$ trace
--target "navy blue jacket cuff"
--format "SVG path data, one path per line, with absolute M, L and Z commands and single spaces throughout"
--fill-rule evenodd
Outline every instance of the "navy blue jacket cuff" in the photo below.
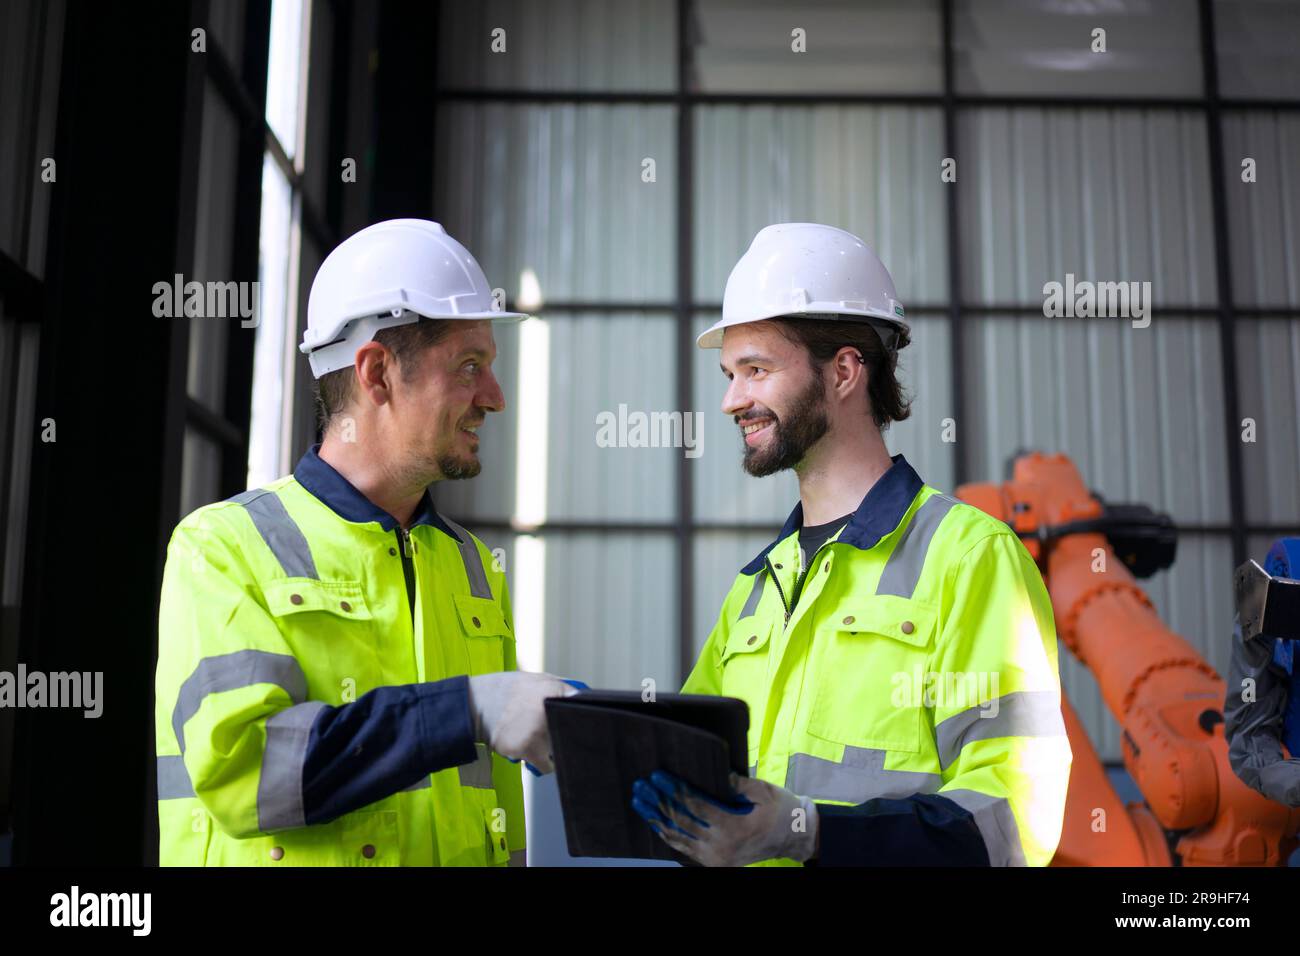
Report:
M 818 804 L 820 854 L 807 865 L 834 866 L 989 866 L 989 858 L 982 836 L 971 814 L 948 798 L 933 794 L 920 794 L 900 799 L 877 798 L 856 806 Z
M 322 823 L 385 798 L 416 783 L 436 771 L 473 762 L 477 757 L 470 706 L 468 677 L 460 676 L 435 682 L 375 688 L 350 704 L 325 707 L 319 712 L 311 728 L 303 768 L 303 800 L 306 823 Z

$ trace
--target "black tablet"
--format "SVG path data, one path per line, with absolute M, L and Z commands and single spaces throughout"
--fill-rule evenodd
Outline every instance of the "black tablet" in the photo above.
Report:
M 587 690 L 566 698 L 548 698 L 545 704 L 569 851 L 574 856 L 683 860 L 655 834 L 631 807 L 633 783 L 659 769 L 673 774 L 720 800 L 730 798 L 729 773 L 747 774 L 748 707 L 740 699 L 700 695 L 660 694 L 647 701 L 640 692 Z

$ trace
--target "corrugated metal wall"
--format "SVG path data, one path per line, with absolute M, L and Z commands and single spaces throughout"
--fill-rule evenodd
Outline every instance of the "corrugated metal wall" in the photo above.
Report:
M 1079 279 L 1150 280 L 1157 306 L 1214 304 L 1217 296 L 1205 126 L 1201 115 L 1186 112 L 1135 110 L 1066 110 L 978 108 L 963 112 L 959 124 L 959 178 L 962 220 L 963 292 L 967 304 L 1042 304 L 1044 282 L 1073 273 Z
M 727 274 L 758 228 L 775 221 L 821 220 L 852 230 L 877 246 L 908 306 L 924 305 L 902 363 L 905 383 L 916 396 L 912 417 L 885 436 L 932 484 L 949 491 L 955 479 L 953 446 L 940 440 L 944 419 L 954 416 L 972 480 L 1002 480 L 1006 457 L 1022 446 L 1068 453 L 1107 500 L 1145 502 L 1199 529 L 1181 537 L 1177 564 L 1145 584 L 1165 619 L 1222 670 L 1231 618 L 1227 423 L 1206 118 L 1202 109 L 963 106 L 956 125 L 963 305 L 962 395 L 954 395 L 947 307 L 949 272 L 942 110 L 931 106 L 704 104 L 694 108 L 692 277 L 696 332 L 714 321 Z M 519 392 L 519 371 L 542 347 L 513 330 L 499 333 L 498 373 L 513 407 L 483 429 L 484 473 L 474 481 L 438 489 L 440 505 L 469 523 L 510 519 L 524 483 L 545 475 L 548 521 L 664 523 L 663 531 L 545 532 L 544 586 L 529 601 L 544 603 L 545 647 L 530 651 L 550 669 L 620 686 L 676 680 L 675 473 L 680 450 L 597 447 L 595 415 L 606 410 L 672 410 L 677 366 L 671 305 L 676 293 L 674 105 L 572 104 L 449 100 L 438 108 L 437 213 L 515 301 L 525 269 L 535 272 L 545 301 L 627 303 L 646 311 L 546 311 L 544 416 Z M 572 5 L 550 14 L 544 30 L 512 3 L 444 6 L 442 83 L 448 87 L 671 90 L 675 71 L 668 4 Z M 1300 122 L 1293 112 L 1225 113 L 1224 139 L 1234 296 L 1238 306 L 1297 310 L 1300 302 L 1300 191 L 1285 175 L 1300 167 Z M 1259 525 L 1299 521 L 1300 321 L 1253 314 L 1235 324 L 1241 410 L 1259 422 L 1260 440 L 1243 446 L 1248 520 Z M 695 522 L 780 525 L 798 496 L 791 474 L 758 481 L 743 474 L 733 423 L 718 409 L 724 387 L 715 352 L 692 354 L 693 408 L 703 420 L 703 454 L 693 462 Z M 1148 329 L 1119 318 L 1050 319 L 1038 314 L 1045 283 L 1069 274 L 1079 279 L 1151 282 L 1155 309 Z M 701 647 L 735 571 L 770 540 L 770 533 L 709 529 L 694 534 L 695 595 L 693 645 Z M 1175 78 L 1117 60 L 1113 95 L 1200 94 L 1199 73 L 1179 58 L 1200 55 L 1193 30 L 1164 35 L 1138 10 L 1130 38 L 1155 59 L 1181 63 Z M 1026 60 L 1013 73 L 977 70 L 1009 8 L 999 3 L 978 16 L 963 8 L 958 24 L 959 85 L 970 91 L 1017 91 L 1045 67 Z M 1119 760 L 1117 727 L 1102 707 L 1092 678 L 1062 652 L 1064 684 L 1104 759 Z M 709 23 L 734 15 L 736 3 L 705 3 L 700 49 L 716 46 L 702 83 L 735 88 L 739 57 L 762 39 L 709 36 Z M 635 20 L 650 25 L 616 69 L 591 38 L 591 27 Z M 506 62 L 466 51 L 500 23 L 523 54 Z M 519 460 L 521 418 L 546 424 L 545 462 Z M 932 22 L 889 6 L 909 47 L 922 47 L 916 25 Z M 1238 153 L 1258 160 L 1258 182 L 1240 183 Z M 573 44 L 554 62 L 537 54 L 541 40 Z M 515 561 L 512 533 L 484 531 Z M 1234 83 L 1247 84 L 1252 68 L 1233 58 Z M 641 179 L 646 157 L 656 160 L 657 182 Z M 1249 547 L 1261 555 L 1270 537 L 1257 533 Z
M 1238 306 L 1293 312 L 1300 308 L 1300 186 L 1295 176 L 1300 167 L 1300 116 L 1276 111 L 1249 113 L 1230 113 L 1224 117 L 1225 180 L 1232 251 L 1233 296 Z M 1300 523 L 1300 413 L 1300 319 L 1264 314 L 1236 320 L 1238 374 L 1242 416 L 1254 419 L 1257 441 L 1242 443 L 1246 514 L 1251 523 Z M 1254 161 L 1254 182 L 1243 181 L 1245 160 Z
M 1040 315 L 978 315 L 966 319 L 966 434 L 971 475 L 1001 479 L 1007 456 L 1020 447 L 1063 452 L 1073 458 L 1089 486 L 1111 501 L 1147 502 L 1183 523 L 1227 525 L 1230 519 L 1223 414 L 1224 379 L 1217 321 L 1212 315 L 1182 316 L 1168 308 L 1213 306 L 1217 301 L 1206 129 L 1202 114 L 1182 111 L 977 108 L 963 113 L 959 122 L 961 209 L 964 298 L 969 306 L 1041 306 L 1044 282 L 1077 280 L 1150 282 L 1153 301 L 1151 326 L 1138 329 L 1126 318 L 1047 318 Z M 1226 536 L 1183 535 L 1175 567 L 1144 583 L 1164 618 L 1218 666 L 1223 666 L 1232 613 L 1230 595 L 1231 550 Z M 1062 653 L 1062 684 L 1105 760 L 1120 759 L 1117 725 L 1102 704 L 1094 679 L 1067 653 Z
M 672 90 L 676 82 L 673 50 L 677 34 L 675 3 L 658 0 L 548 0 L 547 4 L 511 0 L 444 0 L 442 8 L 438 71 L 440 85 L 453 88 L 599 90 Z
M 533 269 L 546 301 L 667 302 L 675 289 L 673 230 L 675 142 L 673 109 L 659 106 L 452 104 L 440 108 L 437 120 L 437 208 L 450 230 L 475 253 L 493 285 L 503 287 L 512 301 L 519 295 L 522 270 Z M 642 181 L 643 160 L 653 159 L 655 182 Z

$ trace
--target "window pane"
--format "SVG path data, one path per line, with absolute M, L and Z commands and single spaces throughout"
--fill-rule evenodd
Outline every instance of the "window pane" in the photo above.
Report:
M 551 0 L 543 4 L 530 0 L 450 0 L 442 4 L 438 41 L 439 86 L 457 88 L 666 91 L 676 87 L 676 4 L 670 0 Z
M 1300 522 L 1300 485 L 1295 476 L 1300 473 L 1300 438 L 1296 426 L 1296 411 L 1300 406 L 1300 318 L 1249 319 L 1238 317 L 1236 322 L 1239 404 L 1240 417 L 1253 421 L 1254 440 L 1242 442 L 1243 480 L 1247 522 L 1254 523 Z
M 272 131 L 290 158 L 295 157 L 299 149 L 299 124 L 302 99 L 302 85 L 306 56 L 303 41 L 305 6 L 311 0 L 272 0 L 266 109 L 266 117 Z
M 608 315 L 547 314 L 516 327 L 502 325 L 494 329 L 499 354 L 493 368 L 506 396 L 506 412 L 490 415 L 480 432 L 482 473 L 470 481 L 438 482 L 433 489 L 440 508 L 452 513 L 515 518 L 532 523 L 548 520 L 620 520 L 669 523 L 676 503 L 676 471 L 687 439 L 700 440 L 674 406 L 674 319 L 663 314 L 627 313 Z
M 1206 133 L 1202 114 L 1190 111 L 993 109 L 963 110 L 958 126 L 964 299 L 970 304 L 1042 304 L 1047 281 L 1065 282 L 1067 274 L 1093 281 L 1150 281 L 1155 305 L 1215 305 L 1217 296 Z
M 653 522 L 671 520 L 676 500 L 676 474 L 682 457 L 692 453 L 685 445 L 688 438 L 698 443 L 702 436 L 692 434 L 695 419 L 685 419 L 674 402 L 675 322 L 671 317 L 642 314 L 603 316 L 584 315 L 549 319 L 551 378 L 547 512 L 554 518 L 623 518 Z M 521 403 L 531 399 L 521 394 Z
M 546 301 L 666 302 L 674 296 L 675 127 L 672 108 L 625 106 L 539 106 L 448 104 L 438 111 L 438 158 L 435 217 L 477 257 L 493 286 L 504 288 L 512 302 L 519 296 L 522 273 L 530 269 Z
M 1186 319 L 1155 314 L 1148 328 L 1136 328 L 1125 318 L 967 318 L 965 342 L 966 411 L 958 437 L 967 444 L 971 480 L 1003 481 L 1007 458 L 1020 448 L 1071 456 L 1086 485 L 1114 502 L 1142 502 L 1185 522 L 1227 524 L 1229 519 L 1223 409 L 1223 374 L 1217 322 L 1211 318 Z
M 1214 14 L 1219 73 L 1219 92 L 1224 97 L 1300 99 L 1300 5 L 1290 0 L 1215 0 Z
M 776 222 L 823 222 L 849 230 L 871 245 L 887 265 L 905 307 L 947 300 L 946 186 L 940 180 L 944 151 L 940 110 L 891 107 L 752 107 L 718 106 L 697 110 L 694 231 L 695 251 L 694 289 L 697 303 L 719 303 L 730 271 L 760 228 Z
M 290 284 L 290 265 L 294 257 L 294 202 L 290 185 L 268 152 L 264 158 L 262 185 L 262 209 L 259 244 L 259 322 L 256 332 L 249 454 L 249 487 L 264 484 L 281 475 L 289 456 L 283 436 L 287 390 L 286 372 L 293 357 L 287 354 L 291 325 L 289 311 L 294 292 Z
M 1247 113 L 1225 112 L 1222 119 L 1226 205 L 1230 236 L 1229 250 L 1232 266 L 1234 304 L 1241 306 L 1300 308 L 1300 198 L 1294 174 L 1300 167 L 1300 115 L 1272 111 Z M 1245 174 L 1253 181 L 1242 181 Z
M 233 281 L 232 269 L 239 133 L 239 123 L 211 82 L 205 82 L 196 209 L 194 274 L 185 278 L 205 283 L 228 283 Z M 241 317 L 235 313 L 223 317 L 210 315 L 172 320 L 188 322 L 190 331 L 187 379 L 187 393 L 220 415 L 224 410 L 224 379 L 227 340 L 233 326 L 237 334 L 252 334 L 250 329 L 241 329 Z M 225 296 L 226 303 L 239 302 L 237 290 L 235 297 Z M 254 304 L 246 291 L 242 301 Z
M 311 53 L 306 92 L 304 141 L 301 151 L 301 163 L 305 193 L 314 208 L 324 215 L 330 178 L 339 176 L 342 156 L 328 156 L 331 96 L 335 83 L 345 83 L 344 77 L 335 75 L 332 62 L 335 22 L 332 3 L 325 2 L 313 4 L 311 15 Z
M 1195 5 L 1187 0 L 1123 0 L 1102 5 L 1079 3 L 1026 3 L 1021 0 L 982 0 L 978 3 L 954 3 L 954 57 L 955 83 L 959 92 L 1018 95 L 1071 95 L 1109 98 L 1201 95 L 1203 89 L 1199 26 Z M 1093 52 L 1096 29 L 1105 30 L 1105 52 Z
M 580 679 L 595 688 L 640 688 L 642 679 L 654 679 L 658 691 L 678 691 L 676 635 L 678 631 L 676 538 L 670 533 L 562 533 L 553 531 L 531 536 L 483 526 L 440 505 L 439 510 L 454 518 L 483 541 L 506 576 L 511 598 L 519 668 Z
M 695 5 L 696 43 L 692 54 L 698 88 L 711 92 L 844 93 L 938 93 L 942 91 L 942 37 L 938 0 L 888 0 L 866 4 L 852 0 L 821 0 L 814 4 L 793 4 L 779 0 L 700 0 Z
M 592 687 L 640 689 L 643 680 L 653 680 L 657 691 L 675 692 L 680 688 L 676 636 L 679 631 L 676 544 L 672 534 L 563 534 L 551 532 L 538 537 L 519 536 L 505 561 L 510 584 L 521 664 L 530 659 L 550 673 L 580 679 Z M 534 646 L 539 635 L 543 647 L 539 661 Z M 538 635 L 536 624 L 544 621 L 544 632 Z

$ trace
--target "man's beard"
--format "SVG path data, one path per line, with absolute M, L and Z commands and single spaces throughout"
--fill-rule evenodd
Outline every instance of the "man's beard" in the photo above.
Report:
M 471 451 L 463 457 L 450 450 L 443 450 L 436 453 L 435 460 L 440 473 L 444 479 L 451 480 L 468 479 L 477 476 L 481 470 L 481 463 L 475 453 Z M 467 419 L 458 423 L 456 432 L 452 440 L 453 444 L 458 440 L 461 428 L 475 428 L 483 424 L 485 415 Z
M 481 462 L 475 457 L 468 460 L 449 453 L 442 453 L 437 458 L 437 464 L 440 472 L 444 478 L 449 480 L 468 479 L 477 476 L 481 470 Z
M 781 421 L 769 410 L 766 415 L 773 418 L 772 433 L 765 447 L 746 446 L 742 466 L 747 473 L 755 477 L 765 477 L 796 466 L 801 462 L 811 447 L 825 435 L 829 428 L 825 397 L 825 387 L 820 373 L 814 373 L 807 387 L 791 404 L 791 412 Z
M 403 478 L 410 484 L 426 484 L 438 480 L 458 480 L 476 477 L 481 471 L 481 462 L 475 452 L 460 452 L 453 447 L 443 446 L 420 454 L 409 462 L 403 472 Z M 481 425 L 483 418 L 459 423 L 449 444 L 453 445 L 458 440 L 460 428 Z

